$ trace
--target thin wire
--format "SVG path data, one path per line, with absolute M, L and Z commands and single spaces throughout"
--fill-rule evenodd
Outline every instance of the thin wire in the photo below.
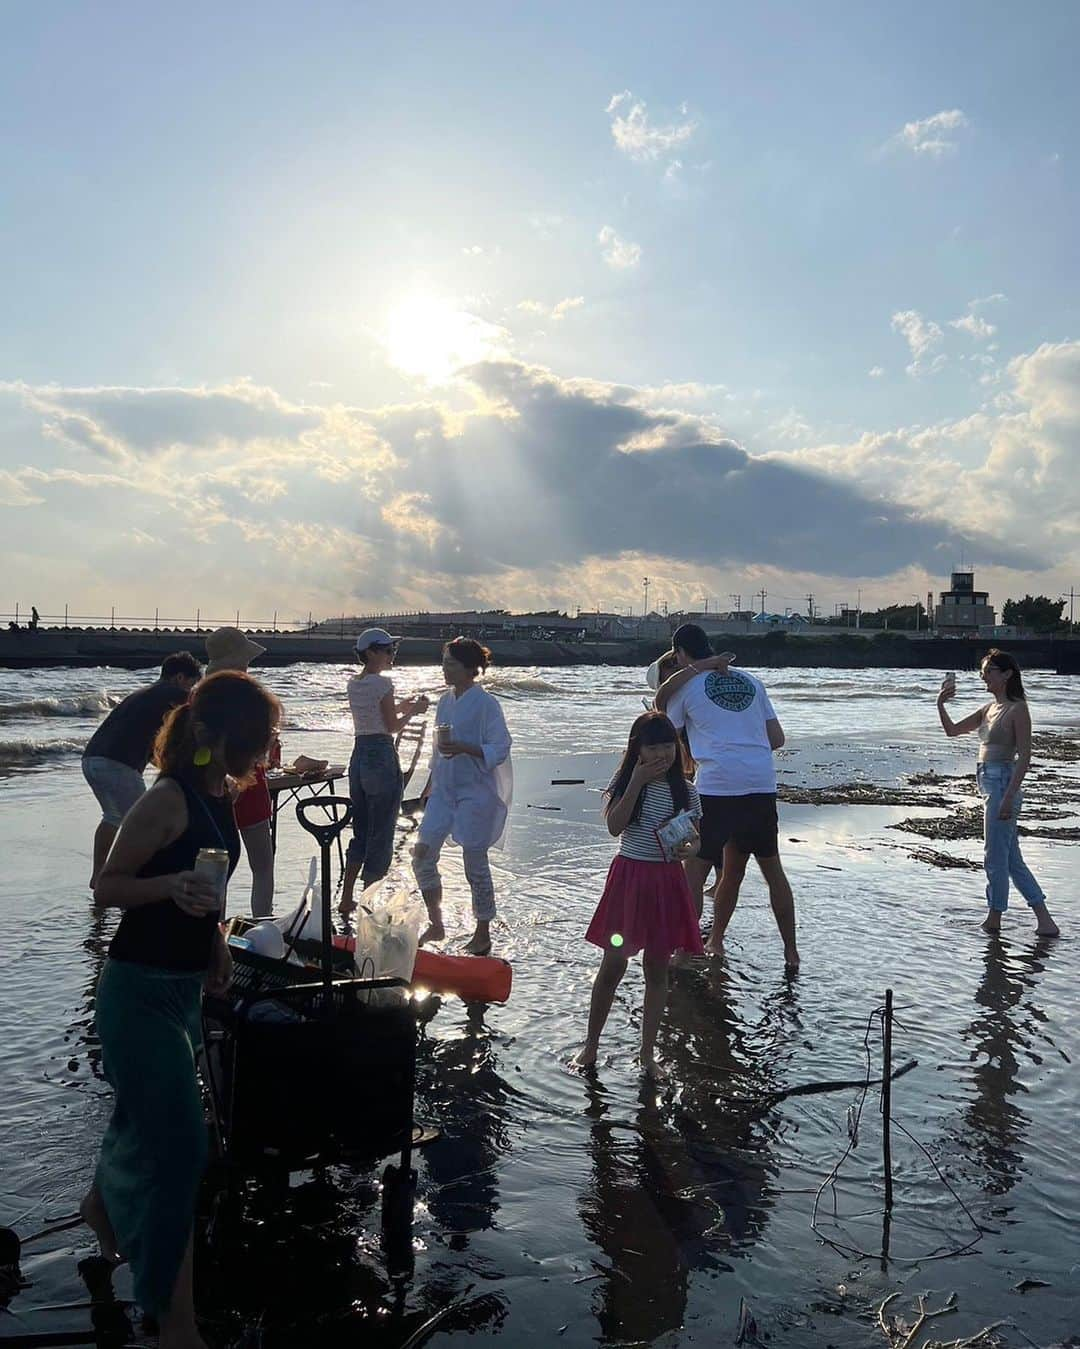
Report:
M 831 1187 L 833 1218 L 839 1223 L 836 1181 L 843 1164 L 857 1147 L 862 1114 L 871 1082 L 872 1073 L 870 1049 L 870 1034 L 875 1018 L 880 1018 L 882 1045 L 884 1041 L 884 1007 L 879 1006 L 869 1014 L 863 1039 L 863 1046 L 866 1062 L 866 1073 L 857 1104 L 848 1108 L 848 1143 L 843 1153 L 820 1185 L 815 1196 L 810 1225 L 815 1234 L 824 1242 L 842 1254 L 871 1259 L 878 1258 L 882 1253 L 865 1251 L 858 1247 L 835 1240 L 819 1230 L 817 1223 L 821 1198 L 826 1189 Z M 931 1164 L 939 1179 L 972 1225 L 976 1234 L 969 1242 L 961 1246 L 938 1247 L 928 1253 L 914 1257 L 888 1256 L 896 1262 L 913 1264 L 965 1254 L 974 1248 L 989 1229 L 980 1224 L 946 1177 L 929 1151 L 903 1124 L 893 1118 L 890 1122 L 920 1150 Z M 879 1113 L 884 1114 L 884 1091 L 885 1069 L 883 1065 L 882 1090 L 879 1094 Z M 901 1024 L 894 1015 L 893 1025 Z

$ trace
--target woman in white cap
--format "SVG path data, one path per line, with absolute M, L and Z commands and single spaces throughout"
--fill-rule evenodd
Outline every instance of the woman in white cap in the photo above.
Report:
M 359 876 L 364 888 L 383 878 L 389 871 L 393 852 L 394 833 L 402 796 L 402 776 L 394 738 L 412 716 L 427 709 L 429 700 L 423 695 L 397 702 L 393 684 L 386 672 L 392 667 L 399 638 L 380 628 L 367 628 L 356 639 L 355 649 L 362 668 L 348 680 L 347 693 L 354 724 L 354 745 L 349 767 L 353 837 L 348 845 L 340 910 L 347 915 L 356 908 L 352 893 Z
M 273 912 L 274 882 L 274 855 L 270 825 L 272 806 L 266 779 L 266 766 L 259 762 L 254 768 L 255 782 L 238 795 L 234 803 L 234 813 L 252 876 L 251 912 L 254 917 L 269 917 Z M 205 674 L 209 676 L 222 670 L 246 672 L 249 664 L 265 652 L 265 648 L 249 639 L 238 627 L 225 626 L 207 635 L 206 644 L 208 662 Z

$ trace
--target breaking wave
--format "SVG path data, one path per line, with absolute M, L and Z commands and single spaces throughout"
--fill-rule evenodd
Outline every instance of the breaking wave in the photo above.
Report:
M 0 721 L 7 720 L 60 717 L 88 717 L 105 715 L 120 699 L 101 690 L 96 692 L 68 697 L 48 697 L 7 702 L 0 702 Z
M 482 686 L 492 693 L 506 693 L 511 692 L 553 694 L 561 692 L 556 686 L 541 678 L 528 676 L 516 677 L 495 675 L 484 679 Z
M 38 741 L 30 739 L 0 740 L 0 769 L 32 766 L 52 759 L 82 754 L 84 744 L 71 740 Z

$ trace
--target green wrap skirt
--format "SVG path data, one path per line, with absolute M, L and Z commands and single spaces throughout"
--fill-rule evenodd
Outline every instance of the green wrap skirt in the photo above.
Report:
M 201 996 L 204 976 L 108 959 L 98 983 L 95 1020 L 102 1047 L 104 1072 L 115 1093 L 115 1108 L 104 1137 L 95 1178 L 122 1255 L 131 1264 L 136 1298 L 145 1312 L 158 1317 L 167 1310 L 192 1227 L 198 1188 L 207 1161 L 207 1134 L 194 1058 L 201 1041 Z

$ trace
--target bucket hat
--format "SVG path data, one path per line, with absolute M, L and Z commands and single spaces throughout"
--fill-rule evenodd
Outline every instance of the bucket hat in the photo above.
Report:
M 210 675 L 223 670 L 245 670 L 250 663 L 265 652 L 266 648 L 252 641 L 237 627 L 225 626 L 217 629 L 208 635 L 205 642 L 208 660 L 205 674 Z

